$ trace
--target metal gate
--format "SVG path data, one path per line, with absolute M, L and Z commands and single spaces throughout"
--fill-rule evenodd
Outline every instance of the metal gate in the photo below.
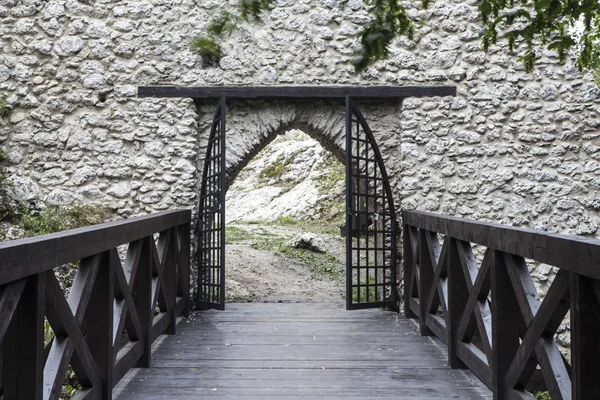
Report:
M 346 97 L 346 254 L 346 301 L 347 309 L 386 307 L 396 308 L 397 287 L 396 278 L 396 218 L 392 194 L 383 160 L 371 131 L 365 119 L 350 97 Z
M 198 281 L 197 304 L 200 309 L 224 309 L 225 305 L 225 202 L 226 180 L 225 147 L 226 103 L 225 96 L 222 96 L 213 119 L 206 153 L 199 206 L 198 223 Z

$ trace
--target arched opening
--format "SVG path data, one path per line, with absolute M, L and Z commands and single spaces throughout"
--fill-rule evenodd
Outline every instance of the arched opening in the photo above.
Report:
M 343 303 L 345 296 L 345 241 L 340 235 L 340 228 L 345 222 L 345 168 L 343 162 L 343 151 L 323 134 L 306 123 L 292 122 L 283 125 L 269 134 L 233 168 L 228 168 L 229 179 L 226 200 L 226 302 L 302 302 Z
M 333 268 L 340 276 L 345 268 L 345 293 L 339 296 L 346 299 L 346 309 L 366 308 L 381 306 L 396 307 L 396 224 L 393 195 L 384 165 L 385 158 L 393 155 L 395 140 L 390 131 L 381 130 L 386 143 L 387 157 L 382 156 L 376 138 L 356 103 L 347 97 L 345 108 L 337 102 L 316 101 L 295 107 L 287 103 L 254 103 L 226 102 L 223 96 L 209 126 L 210 134 L 207 139 L 203 178 L 200 182 L 200 202 L 198 224 L 199 241 L 198 278 L 198 308 L 224 308 L 226 300 L 226 280 L 227 275 L 226 260 L 226 189 L 232 186 L 244 167 L 280 134 L 291 128 L 303 128 L 324 147 L 332 150 L 330 158 L 345 160 L 345 201 L 337 201 L 345 207 L 346 229 L 339 231 L 345 233 L 345 260 L 339 260 L 338 268 Z M 282 175 L 293 157 L 289 154 L 285 158 L 274 157 L 271 174 Z M 272 206 L 267 204 L 257 207 L 239 201 L 251 210 L 241 210 L 241 214 L 250 214 L 259 209 L 260 218 L 269 217 Z M 368 108 L 375 127 L 388 118 L 371 103 Z M 306 295 L 300 298 L 277 298 L 266 300 L 285 301 L 314 300 Z M 284 186 L 285 194 L 298 184 L 293 179 Z M 276 249 L 295 247 L 281 241 L 275 244 Z M 238 264 L 245 264 L 249 256 L 245 254 Z M 335 233 L 340 225 L 324 229 Z M 310 283 L 300 282 L 304 290 Z M 269 294 L 270 290 L 263 288 L 260 292 Z M 294 202 L 287 198 L 286 207 Z M 321 259 L 319 267 L 327 263 Z M 276 213 L 271 221 L 280 217 Z M 237 231 L 242 236 L 249 233 Z M 255 230 L 251 236 L 257 237 Z

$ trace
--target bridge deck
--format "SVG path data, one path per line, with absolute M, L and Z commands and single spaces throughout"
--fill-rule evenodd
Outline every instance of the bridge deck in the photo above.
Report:
M 184 399 L 209 397 L 234 399 L 365 398 L 410 399 L 492 399 L 490 391 L 468 370 L 452 370 L 447 366 L 445 346 L 431 338 L 419 336 L 415 321 L 404 319 L 395 313 L 378 310 L 345 311 L 340 305 L 306 304 L 227 304 L 227 311 L 213 311 L 198 313 L 179 324 L 177 336 L 165 336 L 155 342 L 152 369 L 132 369 L 115 389 L 113 397 L 120 400 L 133 399 Z

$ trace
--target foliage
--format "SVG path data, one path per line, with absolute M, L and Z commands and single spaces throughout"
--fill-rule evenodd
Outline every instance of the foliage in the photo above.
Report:
M 408 15 L 405 9 L 402 5 L 399 0 L 365 0 L 366 4 L 370 8 L 372 19 L 359 34 L 361 46 L 354 51 L 354 57 L 352 62 L 357 72 L 362 71 L 379 60 L 389 57 L 389 49 L 393 39 L 401 35 L 405 35 L 412 40 L 415 29 L 415 25 Z
M 0 188 L 1 188 L 5 187 L 6 183 L 5 182 L 7 178 L 6 163 L 8 162 L 9 158 L 9 152 L 6 150 L 0 148 Z
M 588 69 L 593 72 L 596 82 L 600 85 L 600 12 L 600 3 L 596 0 L 522 0 L 516 4 L 514 0 L 477 0 L 480 16 L 484 24 L 482 35 L 483 46 L 486 51 L 502 37 L 507 41 L 509 49 L 513 51 L 521 44 L 525 45 L 525 53 L 519 57 L 527 72 L 532 70 L 544 47 L 557 52 L 560 60 L 564 61 L 571 50 L 577 54 L 577 64 L 580 70 Z M 357 72 L 363 71 L 376 62 L 388 58 L 391 42 L 398 37 L 404 35 L 411 39 L 419 22 L 410 18 L 400 0 L 364 0 L 372 16 L 371 20 L 358 35 L 360 46 L 355 50 L 352 62 Z M 229 34 L 237 29 L 241 21 L 262 22 L 261 16 L 275 5 L 275 0 L 240 0 L 239 16 L 228 13 L 221 14 L 208 26 L 206 35 L 195 39 L 193 46 L 201 55 L 209 55 L 220 59 L 222 51 L 219 42 L 225 34 Z M 427 8 L 431 0 L 422 0 L 423 8 Z
M 504 36 L 512 52 L 518 44 L 524 44 L 526 48 L 525 54 L 520 57 L 527 71 L 531 71 L 540 55 L 542 47 L 556 51 L 561 62 L 565 60 L 570 50 L 575 50 L 578 54 L 577 64 L 580 69 L 586 68 L 597 69 L 598 57 L 600 53 L 599 41 L 600 27 L 600 2 L 593 0 L 521 0 L 520 5 L 515 5 L 513 0 L 479 0 L 478 5 L 481 17 L 486 27 L 483 36 L 483 48 L 487 51 L 490 45 L 497 43 L 499 30 L 505 31 Z
M 239 7 L 239 16 L 233 14 L 229 12 L 224 12 L 219 15 L 210 23 L 206 29 L 206 34 L 195 38 L 192 43 L 192 49 L 196 50 L 203 58 L 215 59 L 218 62 L 222 56 L 222 49 L 219 43 L 221 38 L 226 34 L 230 34 L 237 30 L 241 21 L 261 21 L 260 16 L 263 12 L 271 7 L 275 0 L 240 0 Z
M 38 212 L 30 210 L 25 210 L 20 219 L 20 225 L 24 229 L 26 237 L 43 235 L 65 230 L 77 228 L 106 222 L 112 215 L 108 209 L 92 205 L 71 205 L 67 206 L 47 205 L 45 208 Z
M 9 154 L 7 150 L 0 149 L 0 222 L 10 220 L 12 216 L 11 208 L 7 201 L 8 197 L 6 194 L 6 189 L 8 188 L 8 184 L 7 180 L 8 176 L 7 172 L 6 165 L 9 159 Z
M 44 347 L 48 346 L 54 337 L 55 335 L 49 322 L 46 318 L 44 324 Z
M 70 366 L 66 375 L 64 387 L 62 389 L 62 394 L 61 398 L 70 398 L 74 396 L 81 387 L 74 372 Z
M 9 106 L 8 99 L 10 93 L 5 91 L 0 91 L 0 118 L 5 117 L 6 117 L 10 114 L 10 110 Z
M 192 42 L 192 49 L 196 50 L 203 58 L 211 58 L 220 59 L 222 50 L 221 51 L 221 46 L 217 43 L 215 39 L 210 37 L 196 37 Z

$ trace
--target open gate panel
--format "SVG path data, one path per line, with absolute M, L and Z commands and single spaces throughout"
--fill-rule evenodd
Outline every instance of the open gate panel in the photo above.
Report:
M 346 294 L 347 308 L 352 309 L 381 307 L 396 307 L 396 218 L 392 196 L 388 178 L 382 158 L 372 133 L 365 119 L 353 101 L 348 97 L 346 101 L 346 231 L 350 234 L 346 234 Z

